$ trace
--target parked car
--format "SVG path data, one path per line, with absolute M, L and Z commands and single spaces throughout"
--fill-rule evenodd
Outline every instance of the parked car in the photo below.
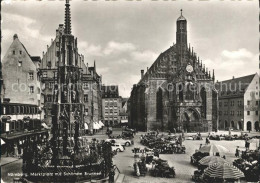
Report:
M 125 139 L 129 139 L 130 137 L 130 139 L 134 138 L 134 132 L 130 131 L 123 131 L 122 133 L 122 137 Z
M 125 127 L 124 131 L 129 131 L 135 133 L 137 131 L 134 129 L 132 129 L 128 127 Z
M 114 143 L 110 146 L 112 147 L 112 151 L 123 152 L 124 151 L 124 147 L 120 144 Z
M 196 152 L 189 158 L 191 158 L 191 162 L 190 160 L 191 164 L 198 165 L 198 163 L 203 157 L 208 156 L 209 156 L 209 153 L 204 153 L 197 151 L 198 152 L 194 151 Z
M 120 139 L 107 139 L 105 140 L 106 142 L 117 143 L 123 146 L 129 146 L 133 143 L 132 142 L 131 140 L 119 138 Z

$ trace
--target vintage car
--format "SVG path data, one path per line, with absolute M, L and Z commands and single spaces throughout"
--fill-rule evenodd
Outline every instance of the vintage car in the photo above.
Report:
M 123 146 L 121 144 L 113 143 L 111 144 L 112 150 L 112 151 L 123 152 L 125 150 Z
M 133 141 L 125 139 L 121 138 L 116 139 L 116 138 L 112 139 L 107 139 L 105 140 L 106 142 L 117 143 L 123 146 L 129 146 L 133 143 L 131 142 Z
M 134 132 L 130 131 L 123 131 L 122 134 L 122 138 L 126 139 L 130 139 L 134 138 Z
M 152 175 L 156 177 L 157 177 L 174 178 L 176 175 L 174 167 L 170 167 L 167 161 L 168 160 L 157 159 L 159 160 L 154 160 L 155 165 L 154 168 L 153 170 L 152 168 Z
M 191 164 L 198 165 L 198 163 L 203 157 L 208 156 L 209 156 L 209 153 L 203 153 L 199 151 L 195 152 L 191 157 L 191 162 L 190 160 Z

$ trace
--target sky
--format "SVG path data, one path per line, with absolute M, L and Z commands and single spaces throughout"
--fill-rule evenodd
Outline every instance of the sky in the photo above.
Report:
M 171 1 L 163 0 L 144 0 L 140 1 L 124 0 L 107 1 L 103 0 L 92 1 L 88 0 L 71 0 L 72 34 L 78 38 L 78 48 L 80 53 L 84 55 L 86 61 L 92 66 L 95 59 L 98 74 L 102 76 L 102 82 L 106 85 L 119 85 L 119 94 L 123 97 L 130 97 L 131 87 L 141 79 L 140 70 L 151 66 L 157 57 L 176 42 L 176 21 L 180 14 L 180 9 L 183 9 L 183 16 L 187 19 L 188 33 L 188 41 L 199 57 L 210 71 L 215 70 L 216 80 L 220 81 L 255 73 L 259 71 L 259 6 L 257 0 L 227 1 L 218 0 L 204 1 L 195 0 L 191 1 L 185 0 L 175 0 Z M 56 30 L 59 24 L 64 24 L 65 1 L 61 0 L 52 1 L 48 0 L 29 0 L 25 1 L 21 0 L 14 1 L 10 0 L 3 0 L 2 5 L 2 26 L 1 59 L 13 41 L 13 34 L 18 34 L 19 39 L 25 46 L 31 56 L 42 56 L 42 51 L 46 52 L 48 46 L 55 37 Z

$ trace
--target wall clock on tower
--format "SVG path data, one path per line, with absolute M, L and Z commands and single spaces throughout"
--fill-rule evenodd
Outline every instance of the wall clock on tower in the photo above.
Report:
M 186 66 L 186 71 L 190 73 L 194 71 L 193 70 L 192 64 L 191 66 L 190 64 Z

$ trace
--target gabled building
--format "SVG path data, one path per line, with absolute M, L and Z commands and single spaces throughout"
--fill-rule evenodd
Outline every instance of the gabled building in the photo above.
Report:
M 111 126 L 118 125 L 120 122 L 120 112 L 122 107 L 121 98 L 119 95 L 119 90 L 117 85 L 109 85 L 107 86 L 103 85 L 102 88 L 102 107 L 103 121 L 106 126 Z
M 40 92 L 41 94 L 40 81 L 38 75 L 38 71 L 39 65 L 41 61 L 40 57 L 32 57 L 28 52 L 25 47 L 20 41 L 16 33 L 13 37 L 13 41 L 4 57 L 2 61 L 2 76 L 4 81 L 4 85 L 3 92 L 4 98 L 9 98 L 11 103 L 19 103 L 35 105 L 40 107 Z
M 92 67 L 88 67 L 88 62 L 83 68 L 83 74 L 82 78 L 83 84 L 83 93 L 84 91 L 83 101 L 85 108 L 85 112 L 86 116 L 85 117 L 85 121 L 88 125 L 88 129 L 86 129 L 91 135 L 93 132 L 99 128 L 97 124 L 101 122 L 102 116 L 102 93 L 101 88 L 102 82 L 102 78 L 98 73 L 97 74 L 95 60 L 94 62 L 94 66 Z
M 256 74 L 249 75 L 237 78 L 232 77 L 232 79 L 219 82 L 216 83 L 216 87 L 218 91 L 219 105 L 219 122 L 218 120 L 219 127 L 217 128 L 222 129 L 228 130 L 229 129 L 251 131 L 260 131 L 259 124 L 260 106 L 259 103 L 259 76 L 256 72 Z
M 215 76 L 214 77 L 214 72 L 211 74 L 193 50 L 187 43 L 187 21 L 182 14 L 177 20 L 176 43 L 158 56 L 158 57 L 147 71 L 145 74 L 143 69 L 141 72 L 141 78 L 139 82 L 133 86 L 129 101 L 130 105 L 129 124 L 130 126 L 139 130 L 150 130 L 173 131 L 175 129 L 179 131 L 205 131 L 215 129 L 217 126 L 217 91 L 213 88 Z
M 17 34 L 13 35 L 13 40 L 1 63 L 1 107 L 0 111 L 1 115 L 1 140 L 3 139 L 5 143 L 1 148 L 2 155 L 7 153 L 7 156 L 12 155 L 17 156 L 22 154 L 23 144 L 26 138 L 30 138 L 33 136 L 38 139 L 43 136 L 47 137 L 48 132 L 41 120 L 43 119 L 42 113 L 40 79 L 38 73 L 38 69 L 42 59 L 38 56 L 31 56 L 28 52 L 25 47 L 19 39 Z

